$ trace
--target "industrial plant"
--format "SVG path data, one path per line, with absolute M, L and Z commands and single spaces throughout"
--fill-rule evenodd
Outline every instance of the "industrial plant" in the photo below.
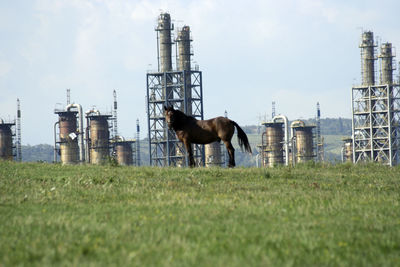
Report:
M 171 106 L 199 120 L 204 119 L 202 74 L 197 64 L 192 64 L 193 51 L 191 29 L 187 25 L 176 28 L 169 13 L 160 13 L 155 27 L 157 46 L 157 70 L 146 72 L 146 103 L 148 134 L 149 160 L 151 166 L 172 166 L 179 167 L 188 166 L 188 159 L 184 146 L 177 138 L 174 131 L 168 128 L 164 115 L 164 107 Z M 379 44 L 375 41 L 373 31 L 363 31 L 359 47 L 361 51 L 361 84 L 351 87 L 352 132 L 350 136 L 342 137 L 341 162 L 376 162 L 391 166 L 399 164 L 400 132 L 400 77 L 395 77 L 396 64 L 394 46 L 388 42 Z M 117 92 L 113 90 L 113 99 L 112 112 L 103 112 L 93 107 L 84 112 L 82 105 L 70 102 L 70 90 L 67 89 L 67 104 L 56 107 L 54 111 L 58 118 L 54 125 L 54 162 L 60 162 L 64 165 L 77 164 L 101 164 L 112 161 L 120 165 L 141 165 L 139 120 L 136 121 L 136 137 L 131 139 L 125 138 L 118 132 Z M 263 134 L 258 133 L 261 142 L 258 146 L 259 153 L 257 162 L 263 167 L 273 167 L 279 165 L 293 165 L 310 161 L 324 162 L 324 139 L 321 134 L 320 107 L 318 102 L 315 123 L 310 124 L 302 120 L 289 120 L 286 115 L 275 115 L 275 102 L 272 102 L 272 120 L 263 122 Z M 22 161 L 21 145 L 21 114 L 20 103 L 18 98 L 16 117 L 8 120 L 0 119 L 0 159 Z M 197 166 L 220 167 L 225 165 L 225 149 L 219 141 L 205 145 L 193 144 L 193 154 Z M 348 122 L 348 136 L 350 133 L 350 122 Z M 377 72 L 377 61 L 379 68 Z
M 103 164 L 113 159 L 120 165 L 140 165 L 140 162 L 136 160 L 136 147 L 140 144 L 134 139 L 127 140 L 119 135 L 117 125 L 117 106 L 116 91 L 113 92 L 114 99 L 113 108 L 113 114 L 102 113 L 95 108 L 89 109 L 83 115 L 83 110 L 81 104 L 70 103 L 70 90 L 67 90 L 67 105 L 63 108 L 57 108 L 53 111 L 58 116 L 58 120 L 54 125 L 54 162 L 58 162 L 58 156 L 63 165 L 83 163 L 98 164 Z M 139 136 L 139 125 L 137 128 L 137 136 Z M 86 127 L 83 125 L 86 121 Z
M 16 119 L 9 120 L 5 120 L 0 118 L 0 160 L 15 160 L 19 162 L 23 161 L 22 160 L 21 141 L 21 114 L 20 101 L 21 100 L 17 99 L 17 104 Z
M 273 119 L 271 121 L 262 123 L 265 127 L 265 129 L 261 136 L 261 143 L 258 147 L 260 155 L 261 167 L 272 167 L 284 164 L 287 166 L 314 160 L 320 161 L 324 161 L 324 156 L 323 139 L 320 133 L 320 106 L 317 102 L 317 114 L 316 119 L 317 125 L 307 125 L 303 120 L 295 120 L 290 123 L 287 117 L 283 115 L 275 115 L 275 101 L 272 104 L 272 115 Z
M 192 66 L 192 58 L 193 52 L 191 44 L 192 41 L 190 27 L 186 26 L 177 29 L 177 38 L 174 39 L 174 25 L 171 21 L 170 13 L 162 13 L 158 18 L 158 22 L 155 29 L 157 37 L 157 53 L 158 69 L 147 73 L 147 116 L 148 120 L 150 165 L 155 166 L 188 166 L 188 161 L 184 147 L 177 139 L 174 132 L 168 128 L 163 114 L 164 106 L 172 106 L 197 119 L 203 119 L 203 100 L 202 73 L 197 66 Z M 194 145 L 193 149 L 195 161 L 197 166 L 205 166 L 218 165 L 222 164 L 220 151 L 216 145 L 207 145 L 209 146 L 206 150 L 203 145 Z M 175 68 L 173 68 L 173 46 L 176 52 L 175 59 Z M 208 153 L 206 156 L 205 149 Z
M 393 72 L 396 68 L 394 51 L 391 43 L 382 43 L 380 46 L 380 52 L 377 56 L 377 49 L 378 45 L 374 40 L 374 34 L 370 31 L 366 31 L 362 33 L 361 42 L 359 46 L 361 50 L 361 74 L 362 80 L 360 85 L 352 87 L 351 101 L 352 107 L 352 160 L 354 163 L 365 162 L 378 162 L 387 165 L 393 166 L 399 164 L 400 127 L 399 129 L 400 115 L 400 90 L 399 81 L 395 81 L 393 77 Z M 378 81 L 375 64 L 378 59 L 380 64 L 379 79 Z M 346 145 L 351 141 L 346 140 Z

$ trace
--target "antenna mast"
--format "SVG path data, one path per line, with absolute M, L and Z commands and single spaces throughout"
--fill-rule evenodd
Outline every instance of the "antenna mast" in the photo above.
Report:
M 275 101 L 272 101 L 272 117 L 270 118 L 274 118 L 276 114 L 275 103 Z
M 316 119 L 317 129 L 317 147 L 316 145 L 317 153 L 317 161 L 323 161 L 324 159 L 324 154 L 323 141 L 321 135 L 320 115 L 320 105 L 318 101 L 317 103 L 317 115 Z
M 22 157 L 21 140 L 21 116 L 20 101 L 18 97 L 17 99 L 17 136 L 16 144 L 17 152 L 17 161 L 20 162 L 22 161 Z
M 71 104 L 70 103 L 70 89 L 68 89 L 70 88 L 66 89 L 67 97 L 67 105 Z
M 139 166 L 141 165 L 140 152 L 140 130 L 139 119 L 137 119 L 136 122 L 137 126 L 136 139 L 136 165 Z
M 114 139 L 117 140 L 118 136 L 118 131 L 117 126 L 118 128 L 117 119 L 117 97 L 116 90 L 114 90 L 113 93 L 114 100 L 113 113 L 114 120 L 113 127 L 113 131 Z

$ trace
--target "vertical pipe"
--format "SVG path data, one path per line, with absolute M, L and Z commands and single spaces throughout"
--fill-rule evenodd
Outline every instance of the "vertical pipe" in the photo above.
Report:
M 84 151 L 84 138 L 83 121 L 83 117 L 82 106 L 79 104 L 69 104 L 68 106 L 67 104 L 66 110 L 68 111 L 72 108 L 77 108 L 78 110 L 78 114 L 79 118 L 78 122 L 79 132 L 79 149 L 80 161 L 82 164 L 85 160 Z
M 18 97 L 17 102 L 17 119 L 16 123 L 17 129 L 16 127 L 17 133 L 17 140 L 16 144 L 17 154 L 17 161 L 20 162 L 22 161 L 22 150 L 21 129 L 21 114 L 20 101 Z
M 54 161 L 53 159 L 54 163 L 57 163 L 57 140 L 56 136 L 57 136 L 56 130 L 56 126 L 60 123 L 59 122 L 60 121 L 55 122 L 54 127 Z
M 139 119 L 137 119 L 136 122 L 137 126 L 136 139 L 136 166 L 140 166 L 141 165 L 140 150 L 140 128 Z
M 284 135 L 285 157 L 285 165 L 288 166 L 289 164 L 289 125 L 287 117 L 282 115 L 278 115 L 273 118 L 273 122 L 275 122 L 280 119 L 282 119 L 284 123 L 285 130 L 284 131 Z

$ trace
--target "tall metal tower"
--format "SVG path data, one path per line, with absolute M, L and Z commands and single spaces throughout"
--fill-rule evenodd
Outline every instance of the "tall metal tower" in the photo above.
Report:
M 113 106 L 113 139 L 116 140 L 117 140 L 118 136 L 118 132 L 117 115 L 117 97 L 116 90 L 113 90 L 113 101 L 114 99 Z
M 71 101 L 70 100 L 70 89 L 68 89 L 70 88 L 66 89 L 67 99 L 67 105 L 69 105 Z
M 275 101 L 272 101 L 272 111 L 271 118 L 274 118 L 276 114 L 275 103 L 276 105 Z
M 140 150 L 140 128 L 139 119 L 137 119 L 136 122 L 136 130 L 137 128 L 136 135 L 136 166 L 140 166 L 141 165 Z
M 157 166 L 177 166 L 188 162 L 185 151 L 178 141 L 174 132 L 167 127 L 164 115 L 164 106 L 172 106 L 198 119 L 203 119 L 202 80 L 202 75 L 201 71 L 191 69 L 187 67 L 188 53 L 183 47 L 180 59 L 186 62 L 175 71 L 172 70 L 172 44 L 171 31 L 173 27 L 169 13 L 161 13 L 158 19 L 158 24 L 156 28 L 157 35 L 158 61 L 158 72 L 152 73 L 147 73 L 147 106 L 149 137 L 149 143 L 150 165 Z M 194 152 L 195 161 L 200 165 L 204 165 L 204 145 L 195 145 Z M 186 44 L 187 39 L 178 38 L 179 42 Z
M 381 66 L 380 79 L 380 84 L 375 84 L 375 46 L 372 32 L 364 32 L 362 35 L 362 40 L 360 45 L 362 62 L 362 84 L 352 88 L 352 115 L 353 162 L 373 161 L 392 166 L 399 163 L 400 127 L 399 129 L 400 115 L 400 85 L 393 83 L 393 68 L 394 70 L 392 47 L 391 43 L 386 43 L 382 44 L 379 57 Z
M 321 135 L 321 127 L 320 118 L 321 114 L 320 109 L 320 105 L 318 101 L 317 104 L 317 111 L 316 124 L 317 124 L 316 128 L 317 134 L 316 139 L 317 142 L 316 147 L 317 161 L 323 161 L 324 159 L 324 154 L 323 139 Z
M 20 162 L 22 161 L 22 157 L 21 138 L 21 114 L 20 101 L 18 97 L 17 102 L 17 126 L 16 131 L 17 131 L 16 150 L 16 158 L 18 162 Z

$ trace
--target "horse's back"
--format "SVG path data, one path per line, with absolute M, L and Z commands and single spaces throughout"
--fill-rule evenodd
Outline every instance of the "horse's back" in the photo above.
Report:
M 234 125 L 230 119 L 221 116 L 213 119 L 213 127 L 220 139 L 225 140 L 230 140 L 232 137 L 234 133 Z

